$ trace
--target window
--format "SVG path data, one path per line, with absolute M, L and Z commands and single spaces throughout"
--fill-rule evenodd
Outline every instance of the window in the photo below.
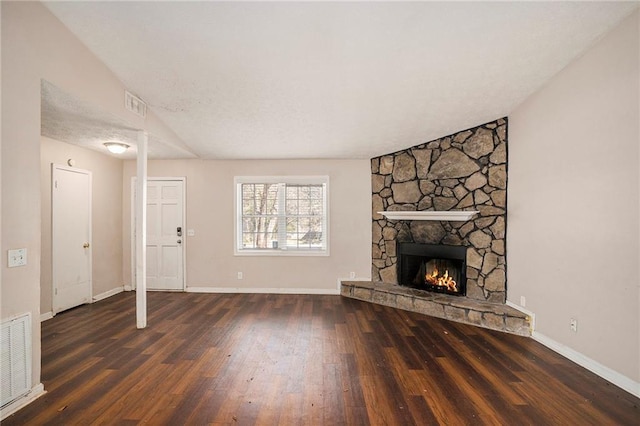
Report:
M 328 210 L 327 206 L 328 176 L 318 177 L 236 177 L 236 254 L 265 255 L 328 255 Z

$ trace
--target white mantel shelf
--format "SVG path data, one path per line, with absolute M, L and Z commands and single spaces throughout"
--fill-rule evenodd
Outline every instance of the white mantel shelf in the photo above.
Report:
M 382 211 L 377 213 L 380 214 L 391 220 L 406 220 L 441 221 L 468 221 L 479 212 L 477 211 Z

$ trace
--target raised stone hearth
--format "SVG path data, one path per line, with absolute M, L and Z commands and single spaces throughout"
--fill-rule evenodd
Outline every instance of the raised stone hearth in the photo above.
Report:
M 507 155 L 508 123 L 506 117 L 400 151 L 373 158 L 371 162 L 372 208 L 372 282 L 347 281 L 342 283 L 342 295 L 348 297 L 520 335 L 530 335 L 530 320 L 527 315 L 506 305 L 507 283 L 506 228 L 507 210 Z M 456 296 L 430 292 L 426 289 L 408 287 L 406 274 L 413 275 L 413 266 L 399 277 L 399 243 L 435 246 L 460 246 L 466 249 L 464 256 L 465 290 Z M 436 219 L 425 220 L 420 214 L 382 216 L 379 212 L 423 212 L 438 211 Z M 441 212 L 478 211 L 469 218 L 441 218 Z
M 342 281 L 341 292 L 343 296 L 445 319 L 518 335 L 527 336 L 531 335 L 530 319 L 527 315 L 505 304 L 484 302 L 472 299 L 427 292 L 407 287 L 391 284 L 374 283 L 369 281 Z

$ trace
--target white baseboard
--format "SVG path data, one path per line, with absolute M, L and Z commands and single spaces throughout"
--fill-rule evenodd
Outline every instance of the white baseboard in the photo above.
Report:
M 124 287 L 120 286 L 122 287 L 117 287 L 108 291 L 97 295 L 92 297 L 92 302 L 96 302 L 102 300 L 120 293 L 124 290 Z M 47 312 L 40 315 L 40 323 L 53 318 L 54 314 L 51 312 Z
M 42 383 L 40 383 L 35 386 L 27 393 L 21 397 L 8 404 L 0 409 L 0 421 L 4 420 L 11 415 L 32 402 L 46 393 L 46 392 Z
M 559 343 L 548 337 L 535 331 L 531 334 L 533 339 L 554 351 L 583 367 L 608 381 L 635 396 L 640 398 L 640 383 L 637 382 L 611 369 L 563 344 Z
M 507 305 L 528 315 L 531 319 L 531 324 L 532 338 L 550 349 L 619 387 L 637 397 L 640 397 L 640 384 L 608 367 L 607 367 L 575 350 L 540 333 L 535 330 L 535 313 L 524 308 L 510 301 L 505 301 Z
M 124 287 L 124 291 L 132 291 L 133 289 L 133 287 L 129 285 L 125 285 Z
M 338 278 L 338 285 L 341 286 L 341 283 L 344 282 L 371 282 L 371 279 L 369 278 Z
M 120 293 L 124 291 L 124 287 L 120 286 L 94 296 L 93 297 L 93 302 L 96 302 L 102 300 Z
M 272 294 L 306 294 L 329 295 L 336 295 L 340 294 L 339 289 L 321 289 L 299 288 L 248 288 L 220 287 L 187 287 L 185 292 L 196 293 L 249 293 Z
M 40 314 L 40 322 L 43 322 L 53 318 L 54 317 L 53 312 L 48 312 Z

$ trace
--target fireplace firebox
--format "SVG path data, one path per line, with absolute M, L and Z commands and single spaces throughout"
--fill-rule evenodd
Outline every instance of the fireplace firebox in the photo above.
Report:
M 466 295 L 466 247 L 460 246 L 435 245 L 415 243 L 398 243 L 397 247 L 398 265 L 398 281 L 400 285 L 407 286 L 423 290 L 460 296 Z

